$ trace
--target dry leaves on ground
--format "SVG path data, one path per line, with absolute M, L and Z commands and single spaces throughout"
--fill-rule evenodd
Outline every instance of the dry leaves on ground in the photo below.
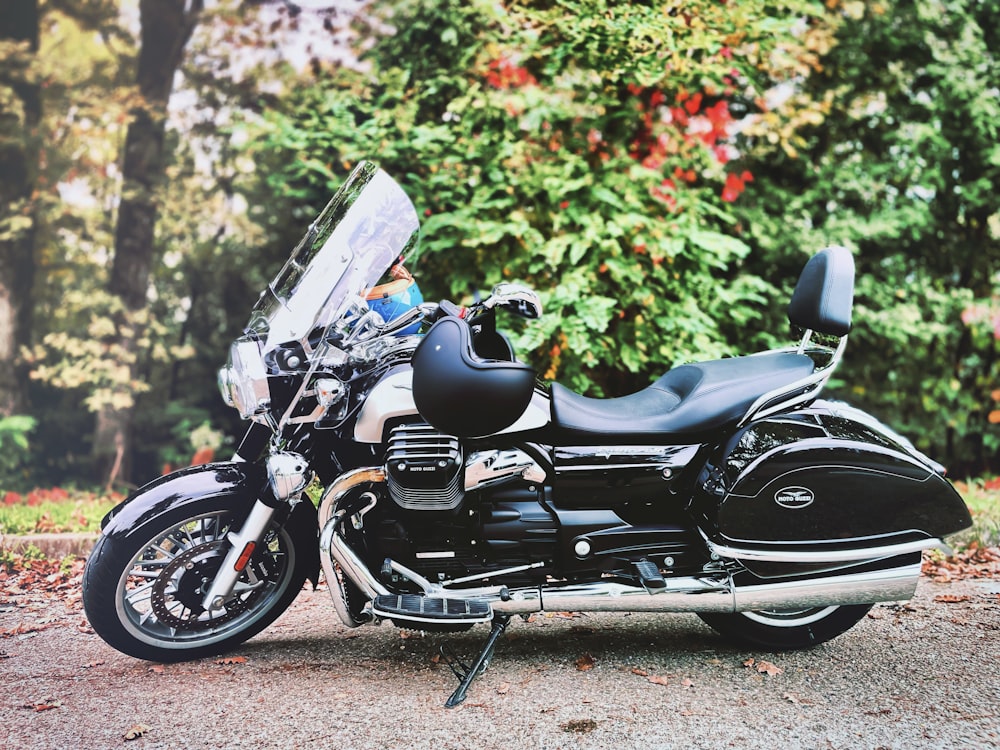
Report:
M 771 662 L 764 660 L 757 661 L 752 657 L 743 662 L 743 666 L 749 668 L 754 669 L 756 672 L 770 676 L 774 676 L 782 674 L 784 670 Z
M 975 542 L 965 549 L 947 558 L 926 555 L 923 559 L 922 573 L 936 582 L 944 583 L 965 579 L 985 579 L 1000 580 L 1000 547 L 981 547 Z
M 131 727 L 124 733 L 123 738 L 124 740 L 129 741 L 135 740 L 141 738 L 152 728 L 147 725 L 143 724 L 136 724 Z

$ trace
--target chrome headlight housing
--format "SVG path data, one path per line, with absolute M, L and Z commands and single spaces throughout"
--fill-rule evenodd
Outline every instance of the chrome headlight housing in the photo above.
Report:
M 248 337 L 242 337 L 235 340 L 231 346 L 227 365 L 218 372 L 218 385 L 224 401 L 229 405 L 237 409 L 242 419 L 249 419 L 268 410 L 270 406 L 270 397 L 268 381 L 259 342 Z

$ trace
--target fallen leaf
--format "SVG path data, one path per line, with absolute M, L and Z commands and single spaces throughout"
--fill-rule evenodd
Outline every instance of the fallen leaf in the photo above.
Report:
M 957 603 L 970 601 L 972 596 L 964 595 L 942 594 L 942 595 L 935 596 L 934 601 L 941 603 Z
M 50 697 L 46 697 L 35 703 L 23 704 L 21 708 L 30 709 L 36 712 L 41 712 L 57 708 L 61 706 L 62 702 L 56 699 Z
M 89 662 L 81 666 L 84 669 L 88 669 L 96 667 L 104 664 L 106 662 L 99 660 L 95 661 Z
M 563 731 L 583 734 L 588 733 L 596 729 L 598 725 L 595 720 L 587 718 L 588 719 L 576 719 L 559 724 Z
M 647 677 L 648 682 L 659 685 L 664 686 L 670 686 L 672 678 L 670 676 L 660 675 L 651 675 Z
M 794 694 L 790 693 L 785 693 L 781 696 L 789 702 L 794 704 L 798 704 L 799 702 L 798 698 Z
M 124 740 L 129 741 L 137 739 L 144 736 L 152 728 L 147 725 L 141 724 L 136 724 L 128 729 L 123 736 Z
M 775 676 L 783 673 L 783 669 L 767 661 L 763 661 L 757 662 L 756 668 L 758 673 L 765 673 L 770 676 Z
M 751 657 L 743 662 L 743 666 L 749 668 L 754 669 L 759 673 L 774 676 L 783 673 L 783 669 L 765 660 L 757 661 Z
M 216 660 L 215 663 L 221 665 L 228 665 L 243 664 L 247 662 L 247 658 L 242 656 L 235 656 L 231 657 L 224 657 Z
M 681 683 L 683 688 L 688 689 L 694 686 L 694 682 L 689 678 L 684 678 Z
M 593 669 L 595 665 L 595 659 L 590 653 L 586 653 L 576 660 L 576 666 L 578 671 L 587 671 Z
M 501 695 L 506 695 L 510 688 L 510 682 L 506 682 L 500 684 L 497 688 L 497 693 Z
M 442 656 L 440 653 L 436 653 L 430 658 L 431 663 L 436 665 L 440 663 Z
M 148 671 L 157 674 L 163 674 L 165 668 L 163 664 L 154 664 L 148 668 Z
M 646 677 L 649 675 L 648 671 L 640 668 L 634 667 L 631 669 L 631 673 L 639 676 Z

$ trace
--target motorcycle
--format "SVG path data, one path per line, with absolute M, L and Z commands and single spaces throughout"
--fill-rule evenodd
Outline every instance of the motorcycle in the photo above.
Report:
M 455 631 L 489 623 L 491 633 L 471 666 L 452 664 L 460 683 L 446 705 L 457 705 L 488 662 L 511 617 L 543 611 L 693 612 L 725 637 L 768 650 L 807 648 L 833 638 L 857 623 L 875 603 L 910 599 L 920 574 L 921 553 L 972 524 L 967 508 L 938 465 L 866 412 L 819 397 L 843 354 L 851 324 L 855 264 L 846 248 L 828 247 L 807 260 L 787 309 L 791 324 L 805 331 L 800 343 L 786 349 L 676 366 L 637 394 L 601 400 L 539 382 L 497 327 L 499 312 L 535 320 L 542 312 L 538 295 L 526 286 L 504 283 L 470 306 L 424 302 L 402 262 L 418 241 L 418 216 L 403 190 L 373 163 L 361 163 L 320 214 L 257 302 L 218 379 L 223 396 L 251 424 L 232 460 L 176 471 L 142 487 L 110 512 L 84 572 L 82 601 L 93 629 L 112 647 L 137 658 L 161 661 L 192 659 L 229 650 L 264 629 L 288 607 L 307 579 L 317 584 L 321 568 L 337 615 L 347 628 L 384 622 L 422 630 Z M 314 480 L 324 488 L 317 508 L 306 491 Z

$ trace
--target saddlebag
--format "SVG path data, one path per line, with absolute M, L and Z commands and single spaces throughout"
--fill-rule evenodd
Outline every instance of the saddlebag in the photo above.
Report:
M 940 539 L 968 527 L 972 522 L 964 502 L 944 476 L 944 470 L 914 449 L 909 443 L 865 413 L 846 405 L 820 401 L 807 408 L 759 420 L 739 430 L 722 448 L 702 473 L 693 508 L 713 544 L 757 552 L 761 559 L 786 559 L 767 554 L 805 552 L 803 560 L 855 549 L 888 550 L 898 545 L 920 546 L 920 541 Z

